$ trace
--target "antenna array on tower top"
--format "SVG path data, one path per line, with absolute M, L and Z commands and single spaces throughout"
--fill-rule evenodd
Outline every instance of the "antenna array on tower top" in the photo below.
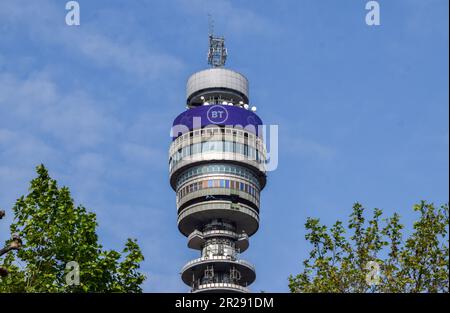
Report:
M 213 35 L 214 29 L 214 21 L 209 13 L 208 15 L 209 23 L 209 43 L 208 60 L 208 64 L 214 67 L 224 67 L 227 57 L 227 50 L 225 47 L 225 37 L 217 37 Z

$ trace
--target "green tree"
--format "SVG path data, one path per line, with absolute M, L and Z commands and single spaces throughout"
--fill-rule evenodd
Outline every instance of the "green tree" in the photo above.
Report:
M 378 209 L 373 210 L 373 215 L 368 219 L 364 216 L 365 210 L 359 203 L 355 204 L 346 229 L 340 220 L 329 228 L 320 223 L 319 219 L 308 218 L 305 225 L 307 232 L 305 237 L 312 247 L 308 257 L 303 263 L 303 272 L 295 276 L 289 276 L 289 287 L 291 292 L 356 292 L 360 293 L 369 292 L 449 292 L 449 208 L 447 204 L 438 208 L 423 201 L 414 206 L 414 211 L 420 215 L 418 220 L 414 223 L 412 232 L 404 241 L 402 231 L 404 227 L 400 222 L 398 213 L 388 218 L 382 218 L 382 211 Z
M 122 253 L 112 250 L 104 250 L 98 241 L 96 215 L 87 211 L 83 206 L 75 206 L 68 187 L 59 188 L 56 181 L 50 177 L 46 168 L 42 164 L 36 168 L 38 177 L 32 180 L 28 195 L 20 197 L 13 208 L 15 218 L 10 227 L 11 233 L 17 234 L 22 240 L 22 246 L 20 250 L 6 255 L 1 266 L 8 270 L 9 275 L 0 279 L 0 292 L 142 292 L 141 285 L 146 277 L 139 270 L 140 264 L 144 259 L 136 240 L 128 239 Z M 77 269 L 76 264 L 78 264 L 79 278 L 79 285 L 76 279 Z

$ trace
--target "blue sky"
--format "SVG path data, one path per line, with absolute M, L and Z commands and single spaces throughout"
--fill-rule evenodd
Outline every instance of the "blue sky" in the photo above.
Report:
M 287 276 L 301 271 L 301 262 L 308 252 L 303 225 L 308 216 L 318 217 L 325 223 L 347 218 L 354 202 L 359 201 L 369 208 L 380 207 L 388 213 L 399 212 L 404 223 L 409 224 L 416 218 L 410 206 L 422 199 L 440 204 L 448 201 L 449 175 L 448 0 L 381 0 L 381 27 L 368 27 L 365 23 L 365 0 L 232 1 L 228 0 L 104 1 L 81 0 L 81 27 L 68 27 L 65 23 L 65 1 L 34 1 L 0 0 L 0 207 L 9 211 L 17 197 L 25 193 L 37 165 L 42 162 L 58 182 L 71 188 L 75 200 L 98 214 L 100 239 L 107 248 L 120 249 L 128 236 L 138 238 L 146 258 L 143 269 L 149 277 L 145 284 L 145 292 L 187 291 L 178 274 L 183 264 L 198 254 L 186 247 L 186 239 L 177 231 L 175 196 L 168 183 L 167 149 L 170 143 L 169 129 L 173 120 L 184 108 L 186 79 L 191 73 L 206 68 L 208 12 L 214 15 L 216 33 L 225 35 L 229 54 L 227 67 L 243 72 L 250 80 L 250 96 L 265 124 L 279 124 L 279 168 L 269 174 L 269 182 L 262 195 L 261 225 L 258 233 L 251 238 L 250 249 L 241 256 L 254 263 L 258 272 L 252 291 L 287 292 Z M 7 238 L 7 224 L 13 219 L 11 215 L 1 223 L 0 238 Z

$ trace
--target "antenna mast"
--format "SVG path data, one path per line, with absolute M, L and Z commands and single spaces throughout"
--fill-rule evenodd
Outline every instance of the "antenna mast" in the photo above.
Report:
M 225 47 L 225 37 L 218 37 L 214 36 L 214 21 L 211 16 L 211 14 L 208 14 L 209 38 L 208 64 L 209 64 L 213 67 L 224 67 L 227 57 L 227 50 Z
M 209 36 L 212 36 L 214 32 L 214 21 L 211 14 L 208 14 L 208 24 Z

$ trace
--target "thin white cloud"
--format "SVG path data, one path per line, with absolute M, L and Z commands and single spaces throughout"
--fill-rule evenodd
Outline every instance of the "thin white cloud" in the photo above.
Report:
M 175 73 L 183 68 L 183 63 L 175 57 L 166 54 L 148 51 L 142 44 L 138 42 L 118 43 L 113 41 L 102 35 L 96 34 L 89 34 L 84 31 L 79 34 L 73 34 L 65 42 L 66 45 L 77 45 L 77 50 L 85 56 L 94 61 L 101 66 L 108 67 L 112 66 L 121 70 L 126 73 L 137 76 L 142 80 L 152 80 L 162 76 L 165 73 Z
M 44 160 L 52 157 L 56 152 L 52 147 L 42 140 L 33 135 L 22 132 L 19 130 L 12 131 L 12 130 L 0 128 L 0 158 L 4 160 L 4 164 L 7 162 L 15 164 L 27 161 L 32 156 L 37 159 Z
M 306 158 L 326 160 L 330 160 L 334 158 L 336 154 L 335 149 L 320 143 L 302 137 L 301 134 L 291 134 L 288 139 L 283 140 L 283 144 L 280 149 L 286 148 L 286 152 L 292 156 Z
M 166 164 L 167 154 L 159 149 L 155 149 L 145 145 L 127 142 L 123 144 L 120 147 L 122 155 L 131 162 L 136 163 L 136 162 L 140 164 L 144 163 L 149 164 Z
M 281 159 L 285 155 L 291 157 L 322 161 L 329 161 L 335 158 L 339 151 L 333 146 L 304 135 L 299 125 L 294 124 L 282 117 L 276 117 L 274 118 L 280 126 L 279 133 L 279 154 Z
M 257 14 L 253 11 L 238 6 L 236 1 L 222 0 L 211 1 L 205 0 L 179 0 L 178 3 L 180 8 L 189 14 L 202 17 L 207 21 L 208 14 L 212 14 L 211 15 L 217 25 L 217 33 L 222 34 L 222 30 L 226 33 L 234 34 L 232 36 L 238 36 L 243 35 L 248 36 L 249 34 L 268 35 L 273 35 L 279 32 L 279 27 L 274 22 L 267 18 Z
M 24 131 L 28 130 L 38 131 L 43 134 L 50 136 L 65 143 L 65 147 L 69 149 L 84 147 L 92 147 L 102 142 L 108 134 L 113 134 L 120 131 L 121 125 L 116 119 L 101 110 L 97 102 L 82 91 L 78 90 L 66 92 L 59 89 L 55 82 L 50 79 L 44 72 L 24 79 L 7 74 L 0 74 L 0 112 L 2 112 L 0 119 L 13 119 L 22 124 Z
M 86 153 L 81 153 L 74 162 L 74 166 L 76 170 L 90 172 L 88 173 L 102 174 L 107 170 L 105 164 L 104 156 L 98 153 L 88 152 Z
M 28 37 L 24 39 L 51 45 L 61 45 L 68 54 L 79 54 L 88 59 L 91 65 L 107 68 L 114 68 L 140 80 L 153 80 L 163 76 L 178 73 L 184 66 L 183 62 L 176 57 L 152 47 L 147 46 L 138 40 L 133 38 L 132 33 L 126 41 L 120 41 L 110 36 L 100 32 L 86 21 L 79 27 L 69 27 L 64 22 L 65 11 L 63 6 L 57 6 L 54 2 L 42 0 L 36 2 L 15 0 L 3 2 L 0 6 L 0 20 L 7 25 L 11 26 L 17 32 L 24 31 Z

